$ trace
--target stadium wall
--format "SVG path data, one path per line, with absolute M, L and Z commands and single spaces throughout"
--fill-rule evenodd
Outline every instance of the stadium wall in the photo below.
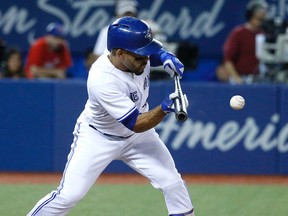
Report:
M 188 96 L 190 103 L 188 110 L 189 119 L 183 123 L 176 122 L 174 115 L 170 115 L 156 128 L 173 156 L 180 172 L 196 174 L 259 174 L 288 175 L 288 87 L 284 85 L 276 85 L 260 84 L 236 86 L 214 83 L 187 82 L 183 84 L 183 90 Z M 39 80 L 32 81 L 26 80 L 0 80 L 0 135 L 0 171 L 61 172 L 64 168 L 73 138 L 72 133 L 76 119 L 84 107 L 87 97 L 85 81 L 67 80 L 63 81 Z M 157 106 L 165 96 L 173 91 L 173 82 L 169 81 L 159 82 L 155 81 L 151 83 L 151 97 L 149 101 L 151 108 Z M 242 95 L 246 100 L 246 107 L 240 111 L 232 110 L 229 106 L 230 97 L 237 94 Z M 114 162 L 104 171 L 114 173 L 125 173 L 134 171 L 119 162 Z

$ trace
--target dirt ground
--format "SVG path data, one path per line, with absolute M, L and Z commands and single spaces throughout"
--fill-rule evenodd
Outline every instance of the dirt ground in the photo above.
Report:
M 188 183 L 201 184 L 275 184 L 288 185 L 288 176 L 261 176 L 251 175 L 247 176 L 243 175 L 183 175 L 183 179 Z M 0 184 L 58 184 L 61 179 L 62 175 L 61 173 L 10 173 L 0 173 Z M 97 181 L 98 184 L 146 184 L 150 182 L 147 179 L 137 174 L 102 174 Z

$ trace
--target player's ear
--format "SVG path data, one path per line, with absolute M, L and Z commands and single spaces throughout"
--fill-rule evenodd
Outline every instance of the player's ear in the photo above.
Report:
M 117 49 L 116 52 L 116 56 L 121 57 L 123 57 L 125 53 L 126 52 L 122 49 Z

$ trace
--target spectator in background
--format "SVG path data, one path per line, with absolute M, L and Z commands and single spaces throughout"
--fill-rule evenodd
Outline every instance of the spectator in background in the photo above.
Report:
M 28 78 L 57 78 L 62 79 L 66 77 L 66 72 L 68 68 L 72 66 L 72 61 L 70 51 L 67 43 L 64 37 L 64 33 L 62 24 L 57 23 L 50 23 L 46 29 L 47 34 L 44 36 L 36 40 L 32 45 L 29 50 L 25 69 L 26 74 Z
M 122 17 L 127 16 L 137 17 L 138 11 L 138 2 L 134 0 L 117 0 L 115 3 L 115 14 L 117 17 L 118 18 Z M 95 56 L 95 60 L 102 54 L 106 47 L 107 41 L 107 39 L 108 25 L 101 30 L 99 34 L 93 50 Z
M 244 79 L 259 74 L 259 62 L 256 56 L 256 35 L 262 32 L 261 27 L 266 15 L 267 5 L 266 1 L 253 1 L 248 4 L 246 10 L 246 23 L 238 26 L 233 29 L 230 33 L 224 44 L 224 65 L 220 65 L 216 71 L 218 80 L 222 81 L 240 84 L 246 81 Z
M 68 70 L 67 75 L 69 78 L 78 79 L 85 79 L 85 81 L 88 77 L 88 75 L 90 68 L 95 61 L 95 56 L 93 52 L 93 48 L 87 48 L 84 53 L 84 57 L 81 56 L 80 58 L 74 59 L 74 63 L 73 67 Z
M 93 49 L 88 48 L 85 52 L 84 55 L 84 64 L 87 76 L 88 76 L 88 71 L 89 73 L 90 68 L 94 62 L 95 60 L 95 58 L 93 54 Z
M 0 77 L 3 78 L 13 78 L 11 79 L 25 78 L 25 74 L 23 68 L 22 55 L 20 51 L 16 48 L 10 48 L 7 52 L 1 65 Z

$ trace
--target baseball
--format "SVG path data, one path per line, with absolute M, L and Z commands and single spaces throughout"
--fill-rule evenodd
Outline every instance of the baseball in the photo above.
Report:
M 238 95 L 233 96 L 230 100 L 230 104 L 231 108 L 235 109 L 236 110 L 241 110 L 245 105 L 245 100 L 242 96 Z

